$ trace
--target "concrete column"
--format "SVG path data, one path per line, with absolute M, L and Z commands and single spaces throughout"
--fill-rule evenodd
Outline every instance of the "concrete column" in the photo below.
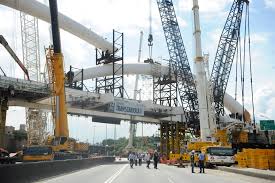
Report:
M 6 118 L 6 113 L 8 109 L 7 102 L 8 104 L 8 98 L 6 97 L 1 97 L 0 100 L 1 100 L 0 103 L 1 101 L 0 108 L 0 147 L 4 148 L 4 142 L 5 134 Z

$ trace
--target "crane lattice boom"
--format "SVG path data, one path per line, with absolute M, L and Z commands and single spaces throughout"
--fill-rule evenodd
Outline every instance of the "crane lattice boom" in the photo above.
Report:
M 186 52 L 180 30 L 174 9 L 172 0 L 157 0 L 160 15 L 163 29 L 170 57 L 170 60 L 173 73 L 178 77 L 178 89 L 181 102 L 185 112 L 190 112 L 187 120 L 190 127 L 196 123 L 197 128 L 199 124 L 198 117 L 198 106 L 197 93 L 195 84 L 194 80 L 189 64 Z
M 222 32 L 219 42 L 210 79 L 213 85 L 213 93 L 215 105 L 215 108 L 217 119 L 219 118 L 219 115 L 224 115 L 224 104 L 223 100 L 227 85 L 231 69 L 240 36 L 240 29 L 244 4 L 245 3 L 249 4 L 249 0 L 234 0 L 234 1 Z

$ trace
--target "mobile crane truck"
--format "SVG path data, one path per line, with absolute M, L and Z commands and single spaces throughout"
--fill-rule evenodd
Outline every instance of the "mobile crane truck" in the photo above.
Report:
M 23 151 L 23 161 L 39 161 L 57 159 L 57 160 L 70 159 L 75 159 L 84 157 L 88 157 L 88 143 L 82 143 L 76 142 L 76 140 L 72 138 L 69 138 L 69 132 L 67 118 L 67 112 L 65 90 L 65 80 L 63 56 L 61 50 L 60 34 L 59 30 L 58 17 L 58 11 L 57 4 L 56 0 L 49 0 L 49 4 L 51 17 L 51 22 L 53 45 L 53 50 L 49 48 L 48 56 L 49 56 L 47 60 L 48 62 L 49 77 L 51 77 L 52 84 L 52 88 L 54 100 L 53 106 L 54 122 L 55 125 L 54 136 L 50 136 L 45 143 L 45 145 L 39 146 L 30 146 L 26 147 Z

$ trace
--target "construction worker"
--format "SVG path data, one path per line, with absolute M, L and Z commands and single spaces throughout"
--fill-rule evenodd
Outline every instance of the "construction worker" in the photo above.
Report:
M 195 152 L 196 151 L 192 150 L 190 155 L 190 159 L 192 171 L 192 173 L 196 173 L 194 172 L 195 158 Z
M 205 160 L 205 155 L 202 151 L 199 155 L 199 161 L 200 173 L 205 173 L 205 169 L 204 171 L 205 168 L 204 166 Z
M 154 168 L 157 169 L 157 165 L 159 160 L 159 155 L 156 149 L 153 156 L 154 164 Z
M 130 162 L 130 167 L 133 168 L 134 160 L 135 158 L 134 153 L 130 152 L 129 155 L 128 159 Z
M 147 153 L 144 158 L 145 162 L 146 160 L 147 166 L 145 167 L 150 168 L 149 165 L 150 167 L 150 160 L 151 158 L 150 153 Z
M 138 161 L 140 167 L 142 164 L 142 154 L 140 153 L 138 153 Z

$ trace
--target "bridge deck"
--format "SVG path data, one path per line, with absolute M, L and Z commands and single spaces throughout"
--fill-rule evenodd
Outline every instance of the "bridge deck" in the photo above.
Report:
M 21 99 L 29 101 L 36 101 L 36 100 L 50 97 L 51 93 L 51 89 L 50 89 L 49 85 L 40 82 L 30 81 L 22 79 L 0 76 L 0 91 L 2 95 L 5 93 L 10 94 L 11 90 L 15 92 L 9 96 L 15 99 Z
M 69 114 L 84 116 L 110 117 L 120 119 L 143 122 L 155 123 L 159 123 L 161 119 L 166 117 L 169 122 L 171 120 L 170 116 L 173 116 L 173 121 L 182 121 L 183 118 L 177 117 L 174 115 L 183 114 L 181 107 L 171 109 L 170 107 L 153 104 L 152 101 L 137 101 L 129 99 L 121 99 L 114 97 L 111 93 L 104 94 L 82 91 L 69 88 L 66 88 L 66 96 L 68 111 Z M 13 88 L 14 92 L 13 96 L 9 96 L 9 106 L 18 106 L 34 108 L 40 109 L 51 110 L 51 89 L 48 84 L 32 81 L 28 81 L 26 80 L 0 76 L 0 92 L 2 93 L 2 97 L 5 93 L 10 94 L 10 90 Z M 133 102 L 140 103 L 144 108 L 144 116 L 140 115 L 117 113 L 109 109 L 109 105 L 117 100 L 122 100 L 129 103 Z

